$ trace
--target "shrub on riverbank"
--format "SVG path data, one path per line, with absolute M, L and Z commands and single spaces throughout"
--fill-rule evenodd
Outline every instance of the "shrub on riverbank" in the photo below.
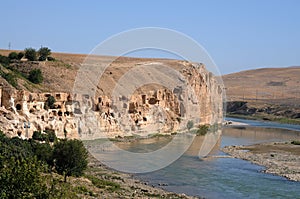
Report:
M 203 135 L 204 135 L 208 132 L 209 126 L 207 125 L 199 125 L 198 130 L 197 128 L 196 135 L 200 136 Z
M 300 140 L 294 140 L 290 143 L 296 145 L 300 145 Z

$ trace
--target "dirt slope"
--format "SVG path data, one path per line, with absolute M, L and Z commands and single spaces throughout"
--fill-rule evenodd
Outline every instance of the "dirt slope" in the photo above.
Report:
M 289 67 L 285 68 L 265 68 L 253 70 L 244 71 L 223 76 L 223 80 L 226 87 L 227 99 L 229 101 L 240 101 L 257 102 L 261 102 L 277 104 L 286 104 L 291 105 L 296 104 L 300 105 L 300 67 Z

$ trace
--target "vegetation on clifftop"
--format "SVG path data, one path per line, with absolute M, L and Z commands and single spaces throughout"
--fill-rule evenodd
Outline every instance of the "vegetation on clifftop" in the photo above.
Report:
M 0 63 L 4 68 L 0 67 L 0 76 L 4 78 L 9 84 L 18 89 L 19 87 L 18 83 L 18 79 L 22 79 L 27 81 L 27 80 L 34 84 L 39 84 L 43 82 L 43 74 L 40 68 L 36 68 L 32 67 L 36 61 L 55 61 L 55 59 L 49 55 L 51 55 L 51 50 L 47 47 L 42 47 L 37 51 L 36 49 L 29 47 L 31 48 L 25 48 L 23 52 L 11 52 L 6 56 L 0 55 Z M 29 65 L 31 69 L 28 71 L 23 67 Z M 22 67 L 14 67 L 17 65 Z

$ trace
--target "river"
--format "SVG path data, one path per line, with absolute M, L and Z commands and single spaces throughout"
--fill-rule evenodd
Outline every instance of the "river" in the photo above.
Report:
M 300 182 L 295 182 L 289 181 L 282 177 L 260 172 L 264 168 L 243 160 L 231 158 L 214 158 L 207 160 L 200 160 L 195 154 L 198 152 L 188 151 L 185 154 L 172 164 L 167 167 L 157 171 L 149 173 L 135 175 L 140 179 L 156 186 L 163 185 L 168 186 L 160 186 L 164 189 L 179 193 L 184 193 L 188 195 L 201 196 L 207 198 L 294 198 L 300 198 Z M 284 141 L 294 139 L 300 139 L 300 126 L 292 125 L 282 125 L 274 123 L 242 120 L 235 121 L 249 123 L 250 126 L 226 128 L 223 129 L 221 141 L 219 143 L 221 147 L 228 145 L 247 145 L 270 141 Z M 212 153 L 225 155 L 216 148 Z
M 260 172 L 265 168 L 243 160 L 231 158 L 213 158 L 201 159 L 198 157 L 199 147 L 203 142 L 203 137 L 196 135 L 190 148 L 178 159 L 167 167 L 150 173 L 134 174 L 135 177 L 151 185 L 158 186 L 166 190 L 178 193 L 184 193 L 187 195 L 199 196 L 211 199 L 220 198 L 277 198 L 300 198 L 300 182 L 292 182 L 282 177 Z M 275 123 L 244 120 L 230 118 L 230 120 L 247 123 L 247 126 L 225 127 L 222 131 L 222 135 L 215 147 L 209 155 L 214 156 L 226 155 L 218 149 L 228 145 L 249 145 L 257 143 L 275 141 L 289 141 L 295 139 L 300 139 L 300 126 L 296 125 L 284 125 Z M 156 138 L 138 140 L 129 142 L 124 142 L 116 143 L 118 147 L 136 153 L 150 152 L 162 147 L 172 140 L 172 137 L 154 137 Z M 111 157 L 111 153 L 101 153 L 101 156 Z M 151 164 L 151 160 L 145 160 L 147 163 Z

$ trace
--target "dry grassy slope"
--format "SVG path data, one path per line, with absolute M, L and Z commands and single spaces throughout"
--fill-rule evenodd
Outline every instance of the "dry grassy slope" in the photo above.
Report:
M 21 68 L 23 67 L 25 71 L 29 71 L 34 68 L 41 68 L 44 78 L 44 82 L 40 85 L 35 85 L 28 82 L 24 80 L 20 79 L 18 81 L 20 88 L 29 90 L 34 92 L 59 91 L 67 92 L 71 92 L 73 88 L 78 69 L 84 62 L 87 56 L 88 55 L 82 54 L 56 53 L 52 53 L 51 57 L 53 57 L 58 61 L 50 62 L 51 61 L 43 62 L 38 62 L 35 64 L 29 64 L 25 65 L 21 64 Z M 119 78 L 127 71 L 133 67 L 140 63 L 154 62 L 158 62 L 165 63 L 170 66 L 178 69 L 182 66 L 179 61 L 175 60 L 147 58 L 136 58 L 120 57 L 116 59 L 116 57 L 104 56 L 94 56 L 90 59 L 97 64 L 95 65 L 107 65 L 113 60 L 115 61 L 111 64 L 110 64 L 106 71 L 105 70 L 104 76 L 98 85 L 98 92 L 101 94 L 108 94 L 112 87 Z M 18 52 L 18 50 L 0 50 L 0 54 L 7 56 L 10 52 L 14 51 Z M 0 82 L 5 82 L 5 80 L 0 77 Z
M 286 68 L 265 68 L 253 70 L 244 71 L 223 76 L 223 80 L 226 88 L 227 98 L 228 101 L 235 101 L 242 100 L 250 102 L 254 104 L 268 103 L 273 104 L 300 105 L 300 67 L 288 67 Z

